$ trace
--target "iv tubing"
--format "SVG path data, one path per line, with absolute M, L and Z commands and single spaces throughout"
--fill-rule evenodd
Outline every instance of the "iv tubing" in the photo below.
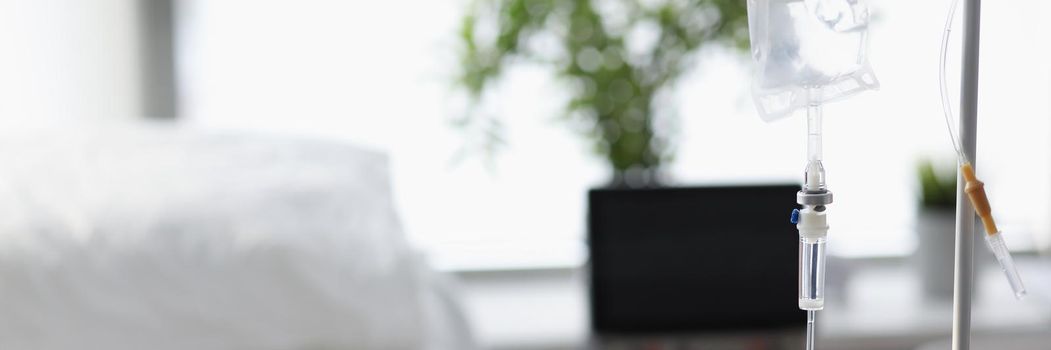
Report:
M 964 190 L 977 215 L 981 218 L 986 234 L 985 238 L 988 246 L 995 256 L 1007 278 L 1016 298 L 1021 300 L 1027 293 L 1015 266 L 1013 259 L 994 220 L 983 182 L 977 179 L 973 166 L 962 150 L 961 142 L 952 126 L 953 115 L 949 98 L 946 77 L 946 69 L 948 58 L 948 49 L 951 30 L 959 0 L 952 0 L 947 17 L 942 38 L 940 54 L 939 79 L 941 100 L 947 128 L 954 148 L 957 154 L 961 176 L 965 182 Z M 976 38 L 977 33 L 973 33 Z
M 822 106 L 817 103 L 809 103 L 806 110 L 807 116 L 807 160 L 804 185 L 803 189 L 807 192 L 814 193 L 820 193 L 827 192 L 824 169 L 822 162 L 823 147 L 822 142 Z M 807 92 L 812 95 L 819 93 L 818 88 L 812 88 Z
M 959 164 L 970 163 L 962 151 L 961 144 L 952 125 L 955 118 L 952 111 L 950 99 L 948 93 L 946 73 L 946 69 L 948 58 L 948 49 L 950 41 L 951 30 L 959 0 L 952 0 L 944 29 L 941 43 L 939 73 L 940 91 L 943 112 L 946 124 L 953 146 L 958 158 Z
M 806 339 L 805 350 L 814 350 L 815 344 L 815 325 L 816 311 L 810 310 L 807 313 Z
M 823 148 L 822 143 L 822 110 L 821 106 L 816 104 L 811 104 L 807 106 L 808 142 L 808 146 L 807 148 L 809 161 L 821 161 L 822 159 Z
M 801 194 L 829 195 L 817 202 L 798 201 L 803 205 L 802 216 L 798 226 L 800 234 L 800 308 L 807 311 L 805 350 L 814 350 L 816 341 L 815 326 L 816 311 L 824 307 L 824 278 L 825 252 L 824 247 L 828 228 L 827 224 L 825 204 L 831 203 L 831 193 L 827 191 L 822 160 L 823 147 L 822 142 L 822 106 L 818 103 L 808 103 L 807 108 L 807 162 L 804 185 Z M 807 93 L 814 95 L 821 92 L 816 88 L 810 88 Z

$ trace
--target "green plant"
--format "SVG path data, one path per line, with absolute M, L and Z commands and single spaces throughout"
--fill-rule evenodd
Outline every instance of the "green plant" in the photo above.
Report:
M 674 154 L 670 131 L 655 127 L 655 115 L 660 107 L 655 100 L 692 66 L 695 54 L 702 45 L 719 42 L 741 50 L 748 46 L 746 0 L 480 0 L 473 3 L 462 20 L 459 84 L 470 93 L 472 106 L 477 107 L 487 87 L 516 59 L 525 59 L 551 66 L 569 88 L 570 97 L 564 109 L 566 118 L 581 118 L 587 128 L 582 132 L 593 141 L 594 149 L 607 160 L 614 175 L 614 182 L 623 181 L 625 174 L 638 173 L 656 174 Z M 486 149 L 491 151 L 501 142 L 498 118 L 473 111 L 459 121 L 460 125 L 481 125 L 488 140 Z M 537 49 L 535 43 L 539 38 L 556 39 L 558 45 L 547 50 Z M 639 50 L 641 38 L 648 35 L 652 40 Z M 672 112 L 668 109 L 659 110 L 664 114 Z
M 946 171 L 943 169 L 936 169 L 932 161 L 928 160 L 918 162 L 917 169 L 921 186 L 921 194 L 920 203 L 922 208 L 931 209 L 951 209 L 955 208 L 956 202 L 957 177 L 955 171 Z M 955 169 L 951 167 L 947 169 Z

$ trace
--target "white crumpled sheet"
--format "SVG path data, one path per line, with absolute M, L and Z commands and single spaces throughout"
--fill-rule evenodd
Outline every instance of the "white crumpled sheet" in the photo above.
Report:
M 228 133 L 182 131 L 161 125 L 146 127 L 94 128 L 52 127 L 0 131 L 0 349 L 465 349 L 472 345 L 450 285 L 425 268 L 406 243 L 393 208 L 384 156 L 339 143 Z

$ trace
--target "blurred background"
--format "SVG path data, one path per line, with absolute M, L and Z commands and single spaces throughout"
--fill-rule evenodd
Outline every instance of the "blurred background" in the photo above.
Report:
M 284 145 L 281 140 L 344 146 L 381 156 L 396 234 L 439 276 L 457 280 L 454 295 L 471 343 L 483 349 L 577 349 L 599 344 L 589 298 L 589 189 L 703 188 L 798 183 L 803 171 L 805 124 L 799 116 L 767 124 L 759 119 L 750 96 L 751 69 L 743 1 L 493 0 L 471 1 L 105 0 L 88 2 L 0 0 L 0 116 L 11 139 L 24 140 L 6 151 L 10 160 L 32 156 L 20 151 L 76 138 L 78 130 L 93 130 L 88 146 L 123 139 L 103 131 L 142 124 L 154 134 L 253 135 L 255 142 Z M 873 1 L 869 58 L 883 89 L 825 106 L 825 164 L 836 199 L 830 250 L 830 302 L 819 333 L 830 349 L 897 349 L 939 345 L 950 329 L 951 275 L 953 155 L 944 126 L 937 84 L 938 47 L 949 1 Z M 980 255 L 975 317 L 976 337 L 995 344 L 1004 333 L 1014 335 L 1008 345 L 1051 328 L 1047 288 L 1051 279 L 1051 183 L 1051 48 L 1036 39 L 1050 33 L 1045 1 L 985 2 L 983 16 L 977 163 L 999 220 L 1033 295 L 1024 302 L 1014 302 L 990 255 Z M 717 339 L 645 334 L 639 348 L 780 348 L 782 343 L 717 338 L 751 330 L 695 331 Z M 121 152 L 167 137 L 150 134 L 100 149 Z M 949 88 L 957 92 L 959 45 L 953 41 Z M 174 146 L 180 162 L 210 148 Z M 3 316 L 12 335 L 26 320 Z M 786 223 L 794 200 L 787 197 L 780 220 Z M 14 164 L 31 181 L 45 181 Z M 394 348 L 373 343 L 347 348 Z M 116 181 L 101 169 L 98 181 Z M 747 241 L 729 249 L 752 250 Z M 766 263 L 796 266 L 796 260 Z

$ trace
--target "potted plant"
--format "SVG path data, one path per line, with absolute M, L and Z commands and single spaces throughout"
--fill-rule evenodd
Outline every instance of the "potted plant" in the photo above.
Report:
M 583 119 L 581 124 L 590 125 L 583 133 L 591 142 L 598 155 L 605 158 L 611 171 L 610 188 L 659 186 L 663 177 L 662 167 L 673 157 L 675 148 L 668 134 L 655 126 L 656 114 L 667 115 L 672 109 L 654 102 L 671 88 L 677 80 L 693 66 L 697 50 L 705 45 L 720 44 L 740 49 L 748 48 L 746 2 L 741 0 L 636 1 L 632 0 L 595 1 L 591 0 L 481 0 L 473 2 L 463 19 L 460 34 L 461 45 L 458 84 L 468 92 L 474 107 L 480 103 L 487 88 L 510 64 L 523 59 L 548 65 L 566 85 L 571 96 L 564 108 L 566 117 Z M 457 124 L 474 129 L 484 129 L 486 149 L 492 150 L 499 144 L 500 134 L 498 118 L 472 109 Z M 538 38 L 554 39 L 559 44 L 545 50 L 533 45 Z

